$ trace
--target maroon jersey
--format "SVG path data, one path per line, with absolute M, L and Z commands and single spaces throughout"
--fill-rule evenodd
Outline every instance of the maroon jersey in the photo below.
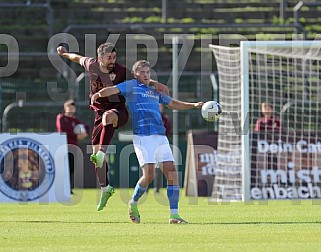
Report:
M 264 117 L 257 120 L 256 124 L 255 131 L 272 131 L 279 130 L 281 126 L 280 120 L 279 117 L 275 116 L 271 116 L 270 118 L 266 118 Z
M 74 132 L 74 127 L 78 124 L 83 124 L 81 121 L 74 117 L 66 116 L 65 114 L 61 113 L 57 115 L 56 120 L 56 127 L 58 132 L 65 132 L 67 136 L 67 143 L 77 145 L 78 141 L 77 139 L 77 135 Z M 86 125 L 85 126 L 87 133 L 89 133 L 89 127 L 90 126 Z
M 108 73 L 103 73 L 99 68 L 99 64 L 97 59 L 86 57 L 80 59 L 80 64 L 88 71 L 90 79 L 90 100 L 92 95 L 97 92 L 106 87 L 115 85 L 120 83 L 126 80 L 133 79 L 133 75 L 131 73 L 126 67 L 119 64 L 115 63 L 113 70 Z M 121 108 L 125 108 L 125 97 L 119 94 L 117 94 L 107 97 L 98 98 L 92 106 L 91 104 L 91 109 L 97 111 L 104 110 L 102 111 L 113 109 Z

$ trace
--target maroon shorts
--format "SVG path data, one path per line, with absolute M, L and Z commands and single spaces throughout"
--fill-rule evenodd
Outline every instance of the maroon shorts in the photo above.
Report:
M 103 127 L 102 120 L 103 114 L 107 111 L 102 111 L 104 112 L 97 112 L 92 133 L 92 145 L 98 145 L 100 141 L 100 137 Z M 115 112 L 118 116 L 118 123 L 116 129 L 123 126 L 128 122 L 129 118 L 128 110 L 125 108 L 119 108 L 115 109 L 111 109 L 111 111 Z

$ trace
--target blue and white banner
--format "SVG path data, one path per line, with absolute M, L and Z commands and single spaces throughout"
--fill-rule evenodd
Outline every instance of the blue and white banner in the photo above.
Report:
M 0 202 L 68 202 L 70 199 L 70 183 L 69 174 L 66 136 L 58 133 L 4 133 L 0 135 Z

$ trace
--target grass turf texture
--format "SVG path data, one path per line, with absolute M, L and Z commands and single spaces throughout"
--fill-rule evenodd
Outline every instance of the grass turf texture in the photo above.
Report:
M 87 189 L 85 190 L 76 190 L 71 204 L 53 203 L 48 204 L 40 203 L 0 204 L 0 251 L 166 251 L 278 251 L 318 251 L 321 246 L 321 201 L 312 200 L 294 201 L 270 201 L 254 202 L 247 204 L 241 202 L 235 203 L 209 203 L 207 198 L 190 198 L 182 196 L 180 206 L 180 212 L 182 217 L 187 219 L 191 223 L 184 225 L 173 225 L 167 224 L 169 216 L 165 189 L 158 196 L 152 190 L 142 198 L 143 204 L 139 206 L 142 224 L 134 224 L 129 220 L 127 206 L 127 202 L 133 190 L 117 189 L 104 211 L 96 212 L 96 205 L 100 194 L 99 190 Z

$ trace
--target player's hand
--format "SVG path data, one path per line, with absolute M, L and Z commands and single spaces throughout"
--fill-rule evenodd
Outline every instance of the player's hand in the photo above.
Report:
M 82 133 L 77 135 L 77 140 L 82 140 L 88 136 L 88 134 L 86 133 Z
M 194 104 L 194 107 L 197 108 L 201 108 L 203 106 L 204 102 L 198 102 Z
M 62 46 L 58 46 L 60 47 L 57 47 L 57 52 L 59 55 L 63 55 L 63 54 L 68 52 L 66 48 Z
M 161 83 L 157 82 L 157 85 L 156 83 L 155 87 L 157 91 L 157 92 L 161 93 L 163 92 L 167 95 L 169 96 L 169 90 L 167 86 Z
M 92 95 L 91 100 L 91 105 L 95 104 L 93 103 L 101 96 L 97 93 L 96 93 Z

